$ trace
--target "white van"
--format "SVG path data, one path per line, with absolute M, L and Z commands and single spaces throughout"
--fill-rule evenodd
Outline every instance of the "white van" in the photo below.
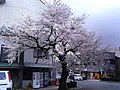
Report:
M 12 81 L 11 76 L 9 71 L 0 71 L 0 90 L 12 90 Z

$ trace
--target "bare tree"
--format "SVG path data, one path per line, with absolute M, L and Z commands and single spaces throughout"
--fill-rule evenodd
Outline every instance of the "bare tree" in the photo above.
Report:
M 8 57 L 9 58 L 8 61 L 12 63 L 20 53 L 28 49 L 36 49 L 45 51 L 49 52 L 50 57 L 52 55 L 56 57 L 61 65 L 62 69 L 62 73 L 61 77 L 59 81 L 59 90 L 66 90 L 66 81 L 68 74 L 68 70 L 69 68 L 67 67 L 70 59 L 67 58 L 71 55 L 72 55 L 76 56 L 80 62 L 84 62 L 84 63 L 89 61 L 93 62 L 97 59 L 90 59 L 87 57 L 91 57 L 95 55 L 97 53 L 96 52 L 100 51 L 100 45 L 101 45 L 99 37 L 97 38 L 94 33 L 87 32 L 85 26 L 84 27 L 85 21 L 85 15 L 83 15 L 79 17 L 74 17 L 73 14 L 68 6 L 62 3 L 61 2 L 61 1 L 54 0 L 52 4 L 50 4 L 46 3 L 47 8 L 41 15 L 40 13 L 40 17 L 36 20 L 31 19 L 29 16 L 21 20 L 15 24 L 11 26 L 7 26 L 5 25 L 0 28 L 0 36 L 4 43 L 10 48 L 8 51 L 9 52 Z M 41 55 L 40 57 L 37 58 L 41 58 Z

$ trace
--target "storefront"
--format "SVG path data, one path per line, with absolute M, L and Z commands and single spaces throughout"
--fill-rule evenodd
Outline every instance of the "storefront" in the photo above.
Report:
M 81 71 L 81 76 L 85 79 L 99 79 L 100 77 L 104 72 L 103 70 L 95 69 L 85 69 Z
M 31 64 L 24 64 L 24 66 L 22 67 L 17 63 L 10 64 L 10 65 L 7 63 L 0 63 L 0 70 L 7 70 L 11 72 L 12 79 L 13 81 L 13 87 L 18 88 L 22 87 L 20 86 L 25 87 L 30 83 L 32 84 L 33 88 L 39 88 L 46 87 L 50 85 L 49 82 L 50 84 L 51 72 L 52 66 L 48 65 Z

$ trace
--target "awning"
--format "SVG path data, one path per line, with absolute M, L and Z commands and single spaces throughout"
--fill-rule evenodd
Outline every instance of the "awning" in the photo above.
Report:
M 26 63 L 25 62 L 24 67 L 28 67 L 41 68 L 53 68 L 53 66 L 52 65 L 42 64 L 36 64 Z
M 17 63 L 10 64 L 8 63 L 0 63 L 0 68 L 19 68 L 19 64 Z
M 14 63 L 10 64 L 8 63 L 0 63 L 0 68 L 18 68 L 22 66 L 22 67 L 26 67 L 37 68 L 53 68 L 53 66 L 52 65 L 40 64 L 26 63 L 23 65 L 18 64 L 20 63 Z

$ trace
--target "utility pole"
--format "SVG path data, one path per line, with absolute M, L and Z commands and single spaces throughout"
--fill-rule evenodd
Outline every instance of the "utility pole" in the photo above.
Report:
M 19 87 L 18 85 L 19 89 L 20 90 L 22 90 L 23 82 L 23 73 L 24 61 L 24 52 L 21 52 L 20 55 L 21 56 L 17 58 L 19 58 Z

